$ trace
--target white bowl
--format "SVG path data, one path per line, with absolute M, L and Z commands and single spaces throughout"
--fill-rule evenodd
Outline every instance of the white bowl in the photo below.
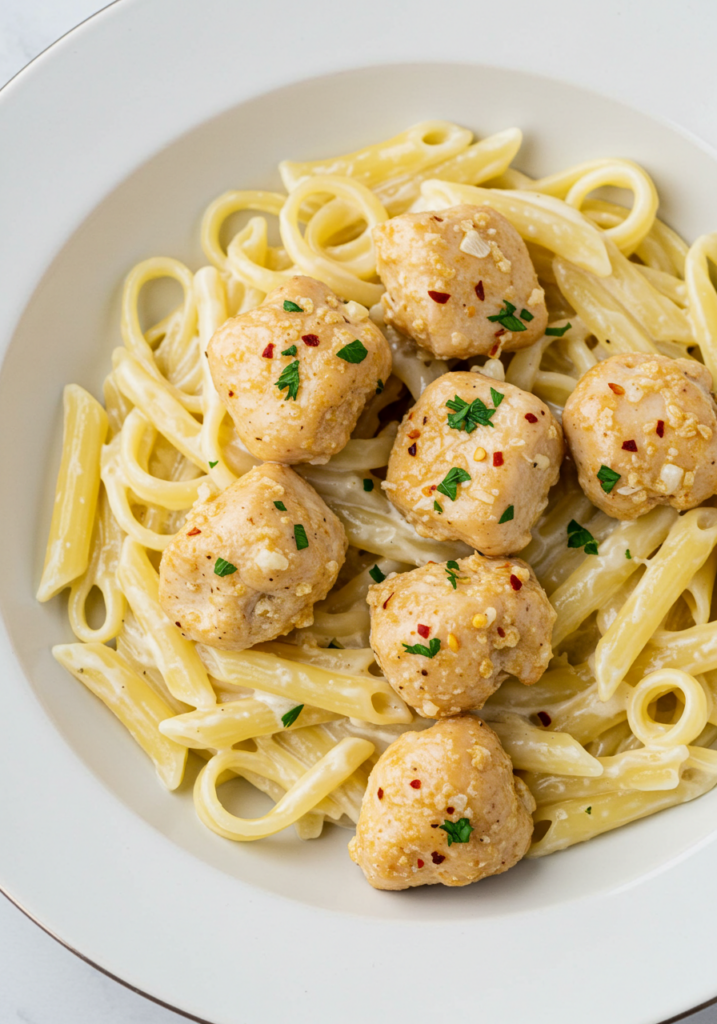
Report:
M 293 1021 L 435 1020 L 436 1015 L 501 1022 L 536 1021 L 627 1024 L 660 1020 L 709 999 L 716 993 L 709 908 L 717 895 L 717 793 L 473 887 L 382 893 L 371 890 L 346 853 L 347 832 L 335 829 L 318 842 L 300 843 L 291 832 L 262 843 L 237 846 L 206 831 L 195 817 L 188 788 L 169 796 L 156 783 L 148 761 L 106 710 L 53 662 L 50 646 L 71 638 L 62 600 L 43 607 L 34 602 L 58 461 L 61 389 L 72 380 L 97 394 L 118 336 L 119 295 L 123 276 L 134 263 L 152 254 L 177 256 L 195 269 L 204 262 L 198 242 L 198 219 L 209 200 L 230 187 L 280 187 L 276 163 L 344 151 L 429 117 L 452 119 L 483 135 L 517 123 L 527 137 L 517 165 L 535 175 L 594 157 L 619 154 L 642 162 L 658 183 L 663 217 L 689 239 L 717 224 L 716 157 L 686 135 L 605 98 L 539 77 L 467 64 L 395 64 L 297 80 L 328 65 L 287 64 L 294 84 L 255 96 L 255 80 L 238 66 L 230 85 L 190 74 L 184 86 L 178 69 L 210 53 L 192 12 L 122 4 L 82 29 L 71 49 L 67 41 L 26 72 L 0 96 L 0 132 L 5 156 L 0 171 L 0 275 L 6 286 L 0 321 L 4 358 L 0 379 L 0 515 L 5 543 L 0 581 L 2 696 L 0 715 L 0 884 L 7 894 L 61 940 L 109 972 L 155 998 L 218 1024 L 288 1013 Z M 212 25 L 219 37 L 231 38 L 227 25 Z M 227 9 L 229 28 L 242 21 Z

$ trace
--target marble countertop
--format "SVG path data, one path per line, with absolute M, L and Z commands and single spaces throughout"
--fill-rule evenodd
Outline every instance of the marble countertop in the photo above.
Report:
M 151 1002 L 104 975 L 74 955 L 46 934 L 8 901 L 0 898 L 0 1024 L 164 1024 L 176 1024 L 186 1018 Z M 0 5 L 0 86 L 8 80 L 52 42 L 106 5 L 95 0 L 1 0 Z M 717 1024 L 717 1005 L 688 1017 L 690 1024 Z M 652 11 L 656 17 L 671 17 L 676 5 L 655 0 Z M 699 12 L 700 4 L 688 3 L 686 9 Z M 692 108 L 690 121 L 699 110 Z

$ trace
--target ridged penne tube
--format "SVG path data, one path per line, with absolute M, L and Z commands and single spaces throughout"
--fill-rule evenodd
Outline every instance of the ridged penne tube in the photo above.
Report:
M 124 542 L 117 573 L 124 594 L 145 634 L 147 644 L 170 692 L 178 699 L 195 707 L 215 707 L 216 696 L 194 645 L 183 637 L 176 625 L 167 618 L 159 603 L 159 579 L 143 548 L 129 536 Z
M 121 438 L 118 434 L 110 443 L 103 448 L 101 458 L 101 476 L 112 512 L 122 530 L 142 546 L 162 552 L 172 539 L 173 533 L 161 534 L 139 522 L 133 514 L 128 495 L 128 487 L 122 466 L 120 448 Z
M 628 702 L 631 690 L 627 684 L 621 684 L 608 701 L 602 701 L 598 692 L 597 684 L 592 684 L 576 695 L 555 706 L 545 709 L 551 717 L 551 725 L 556 731 L 567 732 L 582 744 L 586 744 L 617 724 L 626 719 Z
M 123 349 L 117 349 L 113 356 L 115 381 L 120 390 L 145 416 L 160 433 L 186 457 L 206 473 L 209 468 L 202 453 L 200 440 L 201 426 L 171 393 L 148 372 L 144 365 Z
M 66 385 L 63 394 L 64 417 L 62 453 L 42 576 L 37 593 L 37 600 L 45 603 L 85 572 L 89 564 L 91 539 L 100 485 L 100 455 L 108 430 L 109 423 L 105 410 L 89 393 L 78 385 Z
M 115 638 L 121 629 L 125 610 L 125 600 L 116 578 L 116 569 L 124 536 L 110 508 L 106 493 L 100 492 L 89 566 L 85 573 L 72 583 L 68 603 L 68 615 L 71 627 L 78 639 L 86 643 L 93 642 L 106 643 Z M 101 592 L 105 608 L 105 615 L 102 624 L 94 628 L 89 625 L 87 614 L 87 600 L 94 586 Z
M 126 277 L 122 299 L 121 326 L 122 338 L 128 351 L 150 365 L 154 366 L 154 354 L 141 329 L 138 311 L 138 300 L 141 289 L 152 280 L 169 277 L 177 281 L 182 287 L 184 295 L 180 316 L 178 338 L 179 344 L 185 348 L 194 334 L 196 326 L 196 309 L 192 286 L 193 275 L 185 265 L 174 259 L 163 257 L 154 257 L 138 263 Z
M 121 440 L 120 453 L 125 477 L 134 494 L 143 501 L 161 506 L 171 510 L 181 510 L 190 508 L 199 497 L 199 487 L 208 479 L 206 475 L 196 477 L 192 480 L 180 481 L 167 480 L 152 476 L 141 463 L 139 450 L 146 432 L 156 436 L 155 428 L 138 408 L 134 408 L 127 417 L 120 434 Z
M 541 837 L 533 842 L 526 856 L 530 858 L 547 855 L 672 806 L 687 802 L 711 790 L 717 782 L 717 768 L 710 767 L 685 768 L 678 786 L 670 790 L 650 792 L 633 791 L 608 793 L 589 798 L 560 801 L 538 808 L 534 815 L 536 834 Z M 546 832 L 540 827 L 543 822 L 550 824 Z
M 618 617 L 598 643 L 595 653 L 595 673 L 602 699 L 607 700 L 615 691 L 635 659 L 654 633 L 663 617 L 707 559 L 717 542 L 717 510 L 703 507 L 688 511 L 674 523 L 667 538 L 653 558 L 639 583 L 623 607 Z
M 320 667 L 279 658 L 259 651 L 228 652 L 199 645 L 198 650 L 211 676 L 229 688 L 238 687 L 262 690 L 344 716 L 378 724 L 409 723 L 414 719 L 409 709 L 383 678 L 372 676 L 352 676 L 330 671 Z
M 666 668 L 657 671 L 644 678 L 630 693 L 627 703 L 627 718 L 633 733 L 645 746 L 667 747 L 688 744 L 694 741 L 707 724 L 709 711 L 705 688 L 692 676 L 678 669 Z M 684 706 L 678 720 L 672 724 L 658 722 L 649 715 L 649 706 L 663 695 L 677 690 L 682 696 Z
M 717 573 L 717 549 L 715 549 L 701 568 L 693 577 L 683 594 L 683 598 L 689 607 L 696 624 L 706 624 L 710 618 L 715 580 Z
M 222 226 L 229 217 L 236 213 L 247 210 L 253 210 L 278 215 L 287 196 L 276 193 L 258 190 L 232 190 L 222 194 L 207 207 L 202 220 L 200 237 L 203 251 L 209 261 L 222 272 L 227 268 L 227 256 L 221 244 L 220 238 Z
M 117 388 L 113 373 L 109 373 L 103 383 L 103 395 L 105 407 L 109 422 L 109 431 L 106 439 L 111 440 L 121 429 L 125 419 L 131 409 L 132 405 Z
M 639 273 L 659 292 L 680 308 L 685 309 L 688 305 L 688 295 L 685 283 L 671 273 L 642 264 L 634 264 Z
M 132 670 L 114 650 L 100 643 L 55 645 L 52 652 L 57 661 L 90 690 L 111 710 L 151 759 L 163 784 L 170 790 L 176 789 L 182 781 L 188 750 L 160 733 L 158 724 L 173 715 L 173 711 L 136 672 Z
M 224 751 L 212 758 L 199 774 L 194 789 L 195 808 L 203 823 L 222 836 L 240 841 L 250 841 L 260 839 L 286 828 L 315 807 L 354 772 L 374 751 L 374 745 L 366 740 L 354 738 L 345 738 L 308 770 L 286 793 L 269 813 L 258 819 L 244 819 L 231 814 L 220 803 L 216 790 L 219 778 L 226 770 L 240 774 L 244 766 L 251 768 L 253 763 L 251 751 Z
M 602 774 L 603 768 L 599 761 L 587 752 L 573 737 L 566 733 L 556 732 L 534 726 L 519 715 L 504 714 L 497 720 L 491 718 L 490 725 L 499 737 L 515 768 L 528 771 L 554 774 L 596 777 Z
M 685 263 L 685 282 L 689 298 L 689 315 L 692 322 L 695 338 L 699 346 L 705 364 L 712 374 L 713 381 L 717 381 L 717 293 L 711 279 L 709 263 L 717 265 L 717 232 L 711 234 L 700 236 L 689 249 Z
M 591 683 L 577 675 L 570 665 L 566 665 L 550 669 L 544 673 L 538 682 L 530 686 L 526 686 L 514 679 L 507 679 L 488 700 L 484 706 L 482 715 L 488 721 L 493 710 L 497 712 L 516 710 L 526 713 L 536 713 L 553 705 L 558 705 L 569 700 L 590 687 Z
M 560 199 L 534 192 L 518 190 L 489 189 L 431 179 L 422 184 L 421 193 L 431 208 L 444 208 L 463 203 L 489 206 L 505 216 L 524 239 L 542 245 L 551 252 L 601 277 L 611 273 L 610 261 L 600 231 L 578 211 Z
M 577 379 L 566 374 L 539 370 L 536 375 L 532 390 L 535 394 L 543 400 L 561 408 L 565 405 L 570 395 L 577 385 Z
M 561 800 L 588 800 L 592 797 L 605 793 L 636 790 L 643 792 L 671 790 L 679 785 L 682 767 L 688 763 L 691 749 L 684 745 L 660 749 L 643 747 L 612 756 L 599 758 L 604 770 L 599 778 L 585 778 L 544 775 L 531 775 L 524 778 L 540 807 Z
M 299 646 L 278 640 L 258 645 L 254 649 L 293 661 L 316 666 L 345 675 L 375 677 L 370 670 L 375 664 L 375 655 L 371 647 L 345 649 L 325 648 L 310 646 Z
M 553 631 L 553 647 L 557 646 L 575 630 L 617 590 L 639 566 L 637 559 L 648 558 L 665 539 L 679 516 L 674 509 L 661 505 L 636 521 L 620 524 L 607 539 L 602 542 L 597 556 L 586 556 L 580 565 L 551 595 L 551 602 L 558 615 Z M 631 552 L 632 558 L 625 557 L 627 550 Z
M 222 750 L 247 739 L 279 732 L 285 728 L 277 711 L 259 699 L 248 697 L 232 701 L 228 701 L 211 708 L 203 708 L 167 719 L 160 724 L 160 731 L 176 742 L 189 748 Z M 302 728 L 331 721 L 337 716 L 323 710 L 304 706 L 296 722 L 289 728 Z
M 674 667 L 691 674 L 708 672 L 717 669 L 717 622 L 713 621 L 675 632 L 661 630 L 651 636 L 648 644 L 635 661 L 630 673 L 630 677 L 636 674 L 641 676 L 664 667 Z

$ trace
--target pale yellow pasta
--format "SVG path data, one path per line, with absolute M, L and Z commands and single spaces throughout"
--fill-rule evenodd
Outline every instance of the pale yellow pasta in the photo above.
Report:
M 222 194 L 208 206 L 203 216 L 201 227 L 201 244 L 206 257 L 219 271 L 227 270 L 227 255 L 221 244 L 220 237 L 223 224 L 233 214 L 247 210 L 253 210 L 278 215 L 286 197 L 280 194 L 261 190 L 247 190 L 239 191 L 233 190 Z
M 151 450 L 156 433 L 154 426 L 136 406 L 128 415 L 121 430 L 120 452 L 122 467 L 127 484 L 138 498 L 146 502 L 156 504 L 171 510 L 181 510 L 190 508 L 199 497 L 199 489 L 202 485 L 206 486 L 207 476 L 196 476 L 193 480 L 175 481 L 161 479 L 153 476 L 147 471 L 146 464 L 149 453 L 147 450 L 144 460 L 140 454 L 140 447 Z M 142 445 L 146 434 L 150 435 L 149 443 Z
M 602 765 L 582 747 L 580 743 L 567 733 L 555 732 L 539 728 L 517 715 L 503 714 L 497 719 L 490 718 L 490 725 L 498 735 L 515 768 L 536 772 L 555 773 L 572 776 L 600 776 L 603 770 Z
M 689 744 L 697 738 L 706 726 L 708 718 L 708 703 L 704 687 L 692 676 L 677 669 L 664 668 L 649 675 L 631 690 L 627 702 L 627 718 L 633 733 L 645 746 L 668 747 Z M 656 721 L 649 715 L 649 706 L 661 696 L 674 690 L 681 693 L 684 707 L 676 723 L 668 724 Z
M 116 637 L 121 629 L 126 606 L 123 593 L 117 582 L 116 571 L 124 535 L 111 511 L 106 494 L 101 491 L 93 535 L 90 562 L 86 573 L 72 582 L 68 603 L 68 615 L 72 629 L 78 639 L 87 643 L 91 642 L 106 643 Z M 96 627 L 90 626 L 87 615 L 87 601 L 94 586 L 101 592 L 105 608 L 104 621 Z
M 689 300 L 689 315 L 692 322 L 695 338 L 699 346 L 705 364 L 712 374 L 713 381 L 717 381 L 717 293 L 711 281 L 709 263 L 717 264 L 717 232 L 699 237 L 688 251 L 685 263 L 685 279 Z
M 652 635 L 648 644 L 635 661 L 630 672 L 631 677 L 636 674 L 640 677 L 665 666 L 679 668 L 687 673 L 706 672 L 717 669 L 717 622 L 713 621 L 676 632 L 661 630 Z
M 64 420 L 62 453 L 42 576 L 36 598 L 43 602 L 53 597 L 85 572 L 89 564 L 91 539 L 100 485 L 100 454 L 108 429 L 108 418 L 102 406 L 83 388 L 72 384 L 66 386 L 63 393 Z
M 200 749 L 224 749 L 251 738 L 275 733 L 285 728 L 277 711 L 268 704 L 257 698 L 248 697 L 218 704 L 214 707 L 199 709 L 167 719 L 160 724 L 160 731 L 176 742 L 189 748 Z M 337 716 L 323 710 L 304 706 L 298 718 L 289 728 L 302 728 L 312 725 L 317 725 L 334 720 Z
M 140 544 L 152 550 L 161 551 L 169 544 L 172 538 L 172 533 L 160 533 L 139 522 L 133 513 L 129 498 L 127 482 L 121 462 L 121 436 L 117 435 L 102 451 L 101 462 L 101 476 L 112 512 L 122 530 Z

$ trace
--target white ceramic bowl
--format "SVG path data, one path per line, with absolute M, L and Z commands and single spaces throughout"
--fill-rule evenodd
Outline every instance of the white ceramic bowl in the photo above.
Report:
M 633 1024 L 661 1020 L 713 997 L 716 989 L 708 909 L 717 895 L 717 793 L 542 861 L 523 863 L 506 875 L 460 890 L 432 888 L 396 894 L 373 892 L 347 856 L 344 830 L 302 845 L 291 832 L 262 843 L 235 846 L 206 831 L 195 818 L 188 788 L 170 797 L 155 783 L 149 763 L 106 710 L 53 662 L 49 647 L 70 637 L 62 601 L 41 607 L 34 601 L 59 454 L 60 396 L 65 382 L 76 381 L 97 394 L 118 337 L 118 303 L 123 275 L 136 261 L 153 254 L 175 255 L 196 269 L 203 261 L 198 242 L 198 219 L 209 200 L 229 187 L 280 187 L 276 162 L 341 152 L 430 116 L 454 120 L 484 134 L 518 123 L 527 137 L 517 164 L 531 174 L 545 173 L 588 158 L 615 154 L 639 160 L 653 174 L 663 199 L 661 215 L 690 239 L 717 223 L 716 158 L 689 137 L 609 100 L 547 79 L 467 64 L 427 63 L 384 65 L 307 78 L 316 69 L 293 54 L 283 72 L 294 84 L 256 95 L 257 79 L 237 65 L 231 83 L 180 74 L 199 52 L 200 67 L 217 39 L 203 39 L 195 11 L 129 3 L 113 8 L 29 69 L 0 96 L 0 136 L 5 156 L 0 171 L 0 279 L 5 281 L 0 327 L 4 358 L 0 380 L 0 516 L 3 532 L 0 740 L 0 886 L 55 935 L 104 969 L 158 999 L 217 1024 L 290 1015 L 293 1021 L 433 1021 L 438 1013 L 464 1020 Z

